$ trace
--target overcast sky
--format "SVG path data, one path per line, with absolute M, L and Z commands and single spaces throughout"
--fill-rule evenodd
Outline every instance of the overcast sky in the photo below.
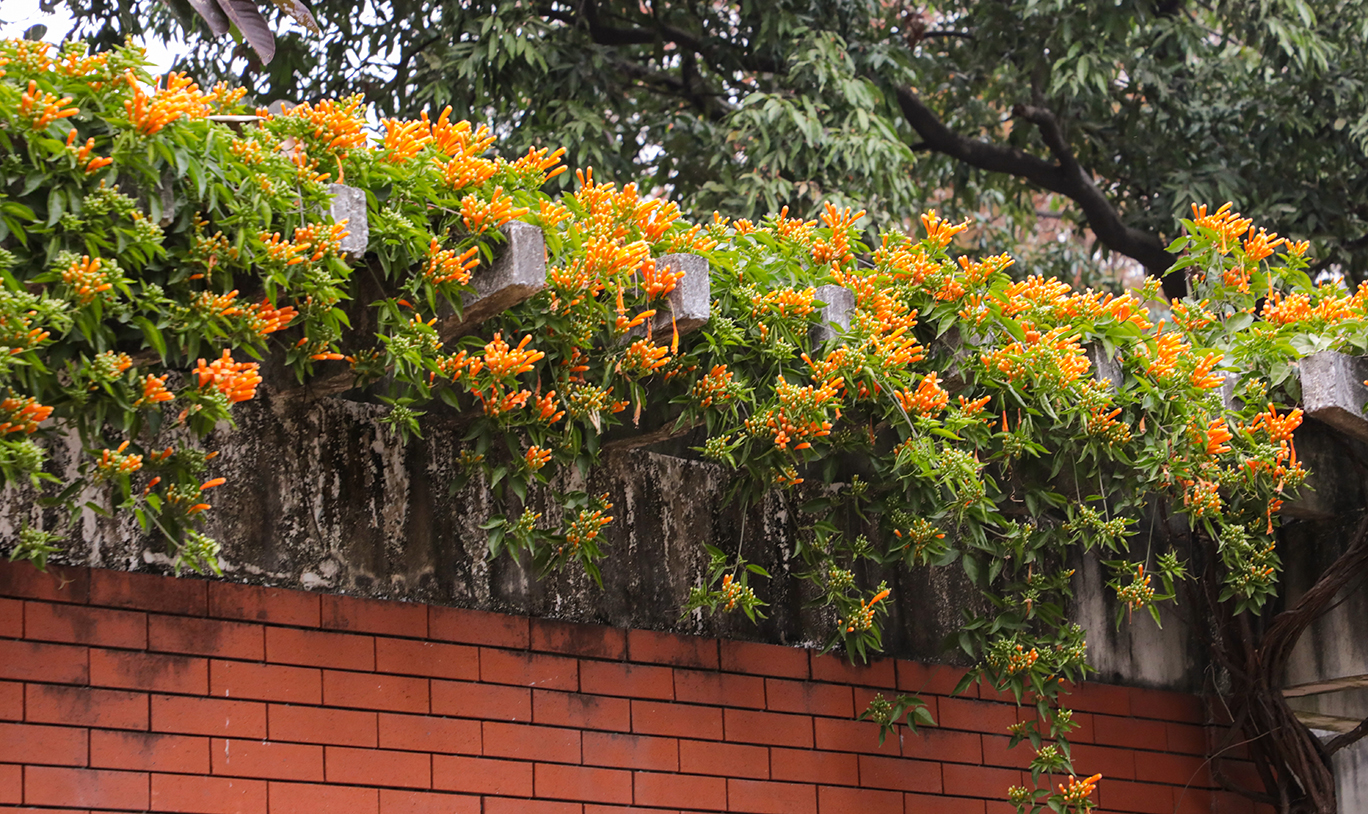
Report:
M 43 40 L 59 44 L 62 39 L 73 27 L 72 19 L 64 3 L 57 2 L 53 13 L 43 13 L 39 7 L 39 0 L 0 0 L 0 39 L 19 37 L 34 24 L 45 24 L 48 28 Z M 147 48 L 147 55 L 154 64 L 151 70 L 155 73 L 168 71 L 175 56 L 181 46 L 180 42 L 164 43 L 158 39 L 139 43 Z

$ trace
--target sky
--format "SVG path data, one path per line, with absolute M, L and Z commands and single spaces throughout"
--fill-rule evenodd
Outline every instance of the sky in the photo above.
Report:
M 0 7 L 0 39 L 21 37 L 26 30 L 33 25 L 42 23 L 49 28 L 42 40 L 60 44 L 62 38 L 73 28 L 73 21 L 65 5 L 58 0 L 52 13 L 43 13 L 39 7 L 39 0 L 1 0 Z M 155 74 L 168 71 L 176 55 L 184 47 L 180 41 L 165 43 L 154 39 L 146 39 L 139 43 L 147 49 L 147 56 L 154 64 L 149 70 Z

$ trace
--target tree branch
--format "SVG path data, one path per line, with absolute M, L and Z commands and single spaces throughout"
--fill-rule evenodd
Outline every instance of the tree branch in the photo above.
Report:
M 1332 755 L 1338 751 L 1368 736 L 1368 718 L 1364 718 L 1353 730 L 1334 737 L 1325 744 L 1326 753 Z

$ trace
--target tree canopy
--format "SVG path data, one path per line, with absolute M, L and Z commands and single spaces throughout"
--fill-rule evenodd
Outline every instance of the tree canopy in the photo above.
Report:
M 1133 258 L 1157 276 L 1174 261 L 1165 249 L 1191 201 L 1239 201 L 1260 224 L 1311 242 L 1319 268 L 1334 267 L 1360 280 L 1368 271 L 1364 150 L 1368 142 L 1368 7 L 1358 0 L 1122 0 L 1111 4 L 1060 0 L 964 0 L 919 4 L 888 0 L 684 3 L 673 0 L 363 0 L 320 0 L 312 6 L 322 33 L 313 34 L 279 16 L 280 42 L 268 66 L 228 38 L 194 38 L 195 51 L 184 67 L 210 80 L 229 75 L 262 99 L 305 100 L 359 93 L 383 115 L 407 115 L 451 105 L 456 116 L 499 122 L 507 149 L 518 153 L 535 144 L 566 144 L 571 163 L 595 166 L 601 177 L 661 188 L 697 217 L 715 210 L 751 217 L 786 206 L 812 217 L 825 201 L 867 209 L 878 225 L 904 224 L 931 203 L 954 216 L 979 213 L 1000 228 L 981 230 L 983 246 L 1033 233 L 1042 200 L 1096 235 L 1101 248 Z M 182 4 L 143 0 L 68 0 L 86 32 L 109 44 L 144 29 L 161 34 L 204 25 Z M 1078 252 L 1059 244 L 1030 258 L 1032 270 L 1077 269 Z

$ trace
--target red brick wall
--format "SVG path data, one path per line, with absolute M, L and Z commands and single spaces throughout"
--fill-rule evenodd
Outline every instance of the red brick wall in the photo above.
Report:
M 1007 785 L 1021 782 L 1027 749 L 1008 750 L 1005 727 L 1018 718 L 1013 704 L 947 694 L 958 678 L 955 670 L 887 659 L 864 669 L 807 650 L 581 625 L 438 607 L 101 570 L 59 568 L 51 575 L 0 564 L 0 811 L 331 812 L 386 814 L 704 812 L 991 814 L 1012 810 L 1002 800 Z M 1072 698 L 1080 723 L 1074 754 L 1080 771 L 1107 776 L 1099 790 L 1102 811 L 1159 813 L 1249 810 L 1212 787 L 1203 759 L 1206 743 L 1198 698 L 1174 693 L 1091 684 Z M 852 719 L 877 691 L 923 691 L 940 726 L 878 746 L 876 727 Z

